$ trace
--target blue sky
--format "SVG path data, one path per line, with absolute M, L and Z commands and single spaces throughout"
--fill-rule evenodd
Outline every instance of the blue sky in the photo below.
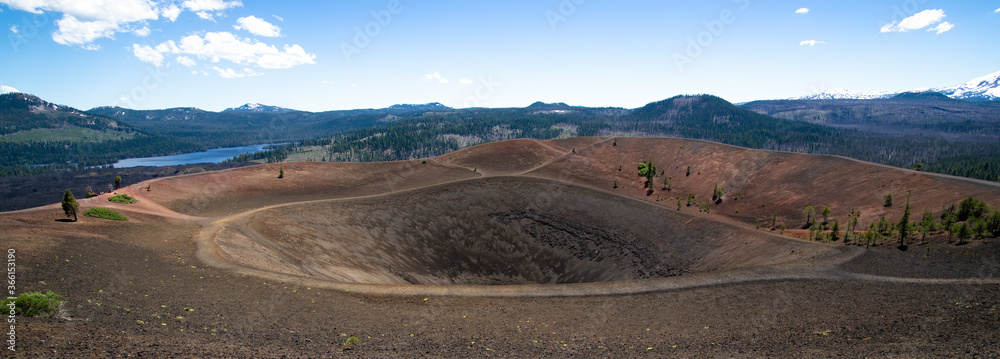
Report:
M 953 85 L 1000 70 L 1000 1 L 895 0 L 891 1 L 763 1 L 759 0 L 659 1 L 547 0 L 461 1 L 384 0 L 376 1 L 78 0 L 0 0 L 0 85 L 36 95 L 50 101 L 83 109 L 107 105 L 151 109 L 192 106 L 215 111 L 254 102 L 312 111 L 386 107 L 393 104 L 439 102 L 455 107 L 524 107 L 535 101 L 632 108 L 681 94 L 714 94 L 734 102 L 800 96 L 834 88 L 862 91 L 885 91 Z

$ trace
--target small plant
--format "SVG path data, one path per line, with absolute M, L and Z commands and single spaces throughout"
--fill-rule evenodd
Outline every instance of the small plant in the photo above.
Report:
M 719 204 L 722 202 L 722 198 L 724 194 L 724 189 L 716 185 L 712 195 L 712 201 L 717 203 L 715 204 Z
M 883 202 L 884 207 L 891 207 L 893 202 L 893 196 L 892 192 L 890 192 L 885 196 L 884 200 L 884 204 Z
M 617 180 L 616 181 L 615 179 L 613 188 L 615 189 L 619 188 L 619 186 Z
M 114 179 L 114 189 L 116 190 L 120 188 L 121 188 L 121 186 L 122 180 L 120 176 L 116 176 Z
M 423 161 L 422 159 L 422 164 L 427 164 L 427 160 L 425 158 Z
M 86 216 L 105 219 L 121 221 L 129 221 L 126 217 L 119 213 L 113 210 L 105 208 L 98 207 L 94 207 L 89 209 L 83 213 Z
M 134 203 L 137 201 L 135 198 L 123 193 L 124 194 L 120 194 L 110 197 L 108 201 L 118 203 L 125 204 L 129 204 Z
M 687 166 L 686 176 L 690 176 L 691 172 L 691 166 Z
M 343 350 L 347 351 L 348 350 L 353 350 L 355 344 L 361 344 L 361 340 L 355 336 L 350 336 L 352 337 L 347 338 L 344 343 L 343 346 Z
M 51 291 L 45 293 L 37 292 L 23 293 L 15 298 L 7 298 L 2 300 L 2 306 L 5 312 L 13 305 L 15 313 L 28 317 L 41 315 L 48 316 L 54 315 L 59 309 L 63 301 L 59 300 L 62 296 Z
M 284 177 L 284 172 L 283 167 L 279 167 L 279 176 L 276 178 L 281 179 L 285 178 Z

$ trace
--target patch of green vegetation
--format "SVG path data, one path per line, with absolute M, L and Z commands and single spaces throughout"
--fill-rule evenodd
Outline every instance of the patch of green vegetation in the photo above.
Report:
M 124 140 L 136 138 L 134 133 L 118 131 L 100 131 L 88 128 L 71 126 L 67 127 L 54 129 L 48 128 L 39 128 L 7 134 L 0 137 L 0 142 L 26 143 L 39 142 L 100 142 L 116 140 Z
M 344 343 L 343 346 L 343 350 L 352 350 L 355 344 L 361 344 L 361 340 L 355 336 L 350 336 L 352 337 L 347 338 Z
M 117 203 L 125 204 L 129 204 L 134 203 L 137 201 L 135 198 L 123 193 L 124 194 L 119 194 L 111 197 L 110 196 L 109 201 Z
M 45 293 L 37 292 L 23 293 L 15 298 L 6 298 L 2 300 L 2 306 L 6 312 L 12 303 L 16 313 L 23 316 L 30 317 L 40 315 L 51 316 L 57 312 L 63 301 L 59 300 L 62 296 L 51 291 Z
M 121 221 L 129 221 L 126 217 L 119 213 L 113 210 L 105 208 L 98 207 L 94 207 L 89 209 L 83 213 L 86 216 L 105 219 Z

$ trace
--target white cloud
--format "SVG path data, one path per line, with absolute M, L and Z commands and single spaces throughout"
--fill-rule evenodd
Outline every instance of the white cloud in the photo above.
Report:
M 948 31 L 954 28 L 954 25 L 949 22 L 946 21 L 941 23 L 937 26 L 933 28 L 928 29 L 928 31 L 936 31 L 936 34 L 940 34 Z
M 241 1 L 210 0 L 187 0 L 182 3 L 183 7 L 194 12 L 203 11 L 220 11 L 229 8 L 241 7 L 242 5 Z
M 299 45 L 285 45 L 281 51 L 274 46 L 251 39 L 245 39 L 227 32 L 209 32 L 202 37 L 198 35 L 192 35 L 182 38 L 179 42 L 169 41 L 159 44 L 153 49 L 162 58 L 163 54 L 190 55 L 216 63 L 225 60 L 241 65 L 255 65 L 260 68 L 267 69 L 284 69 L 306 64 L 314 64 L 315 55 L 308 53 Z M 141 49 L 141 51 L 133 51 L 137 58 L 158 66 L 162 66 L 162 59 L 156 62 L 157 58 L 147 52 L 151 48 L 147 45 L 133 45 L 134 49 Z
M 277 15 L 272 15 L 274 18 L 282 22 L 284 22 L 284 21 L 283 17 L 281 17 Z
M 810 9 L 806 8 L 803 7 L 803 8 L 798 9 L 794 12 L 797 14 L 808 14 L 810 11 Z
M 19 28 L 16 26 L 18 25 L 11 25 L 10 27 L 10 31 L 14 34 L 16 35 L 19 34 Z
M 934 10 L 926 10 L 904 19 L 898 22 L 894 22 L 886 25 L 881 28 L 881 32 L 905 32 L 913 30 L 918 30 L 942 22 L 946 16 L 943 9 L 938 9 Z
M 141 28 L 134 31 L 133 31 L 136 36 L 141 37 L 145 37 L 150 35 L 151 31 L 149 27 L 145 26 Z
M 192 67 L 196 65 L 196 62 L 190 58 L 186 56 L 178 56 L 176 59 L 177 62 L 184 66 L 188 67 Z
M 443 78 L 441 74 L 437 72 L 436 72 L 432 74 L 425 75 L 423 81 L 436 81 L 441 84 L 445 84 L 450 82 L 447 78 Z
M 253 16 L 249 16 L 247 17 L 239 18 L 236 23 L 239 24 L 233 27 L 238 30 L 245 30 L 256 35 L 268 37 L 277 37 L 281 36 L 280 31 L 281 31 L 280 27 L 274 25 L 260 18 Z
M 466 79 L 462 78 L 464 79 L 460 79 L 460 83 L 466 85 L 473 84 L 474 82 L 474 81 Z
M 125 32 L 132 32 L 141 37 L 148 35 L 147 22 L 162 17 L 174 22 L 185 8 L 205 18 L 213 19 L 213 12 L 220 15 L 220 11 L 242 6 L 241 1 L 211 0 L 186 0 L 179 5 L 174 1 L 134 0 L 0 0 L 0 4 L 5 4 L 13 9 L 39 14 L 46 12 L 62 13 L 62 17 L 55 21 L 56 28 L 51 35 L 54 41 L 61 44 L 81 47 L 87 49 L 96 49 L 100 46 L 91 43 L 102 38 L 113 39 L 116 33 Z
M 90 43 L 99 38 L 112 38 L 117 31 L 120 31 L 120 25 L 112 21 L 80 21 L 74 15 L 65 14 L 62 18 L 56 21 L 58 30 L 52 34 L 53 40 L 57 43 L 65 45 L 79 45 L 87 48 Z
M 231 8 L 241 7 L 242 5 L 241 1 L 208 0 L 187 0 L 182 3 L 181 7 L 196 13 L 197 17 L 215 22 L 214 16 L 217 14 L 221 15 L 221 11 Z
M 135 56 L 142 61 L 150 63 L 158 67 L 162 65 L 164 58 L 163 53 L 154 48 L 147 45 L 143 45 L 133 44 L 132 51 Z
M 199 11 L 201 12 L 196 12 L 196 15 L 200 18 L 206 20 L 212 21 L 214 22 L 215 21 L 214 17 L 211 12 Z
M 93 49 L 99 47 L 90 43 L 99 38 L 113 38 L 115 33 L 129 31 L 121 25 L 131 23 L 158 19 L 158 12 L 155 8 L 156 4 L 148 0 L 0 0 L 0 3 L 6 4 L 11 8 L 38 14 L 48 11 L 62 13 L 63 17 L 55 22 L 56 30 L 52 35 L 53 40 L 63 45 L 78 45 L 84 48 Z
M 165 18 L 169 19 L 171 22 L 175 22 L 182 10 L 181 8 L 173 4 L 161 10 L 161 15 Z
M 1000 13 L 1000 8 L 999 8 L 994 11 L 996 13 Z
M 212 67 L 217 72 L 219 76 L 224 78 L 231 79 L 259 76 L 263 74 L 255 72 L 251 69 L 245 67 L 241 73 L 230 68 L 223 69 L 218 67 Z
M 810 47 L 822 44 L 825 44 L 825 41 L 810 40 L 800 41 L 800 46 L 810 46 Z
M 1 85 L 0 86 L 0 94 L 15 93 L 20 93 L 20 91 L 15 88 L 9 86 Z

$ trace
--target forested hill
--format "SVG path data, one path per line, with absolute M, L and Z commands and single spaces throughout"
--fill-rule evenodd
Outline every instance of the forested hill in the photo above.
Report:
M 398 120 L 400 114 L 413 116 L 435 111 L 452 111 L 452 109 L 437 103 L 423 105 L 397 105 L 381 109 L 364 109 L 318 112 L 290 111 L 232 111 L 214 112 L 191 108 L 177 108 L 158 110 L 134 110 L 117 107 L 97 107 L 87 112 L 122 121 L 151 132 L 177 137 L 212 148 L 295 141 L 329 135 L 349 130 L 376 126 Z
M 112 132 L 124 135 L 134 135 L 138 132 L 130 126 L 106 117 L 97 116 L 68 107 L 56 105 L 45 101 L 33 95 L 21 93 L 9 93 L 0 95 L 0 135 L 5 136 L 16 133 L 41 129 L 56 130 L 78 128 L 83 128 L 106 133 Z
M 0 176 L 35 174 L 59 170 L 109 164 L 120 158 L 149 156 L 199 150 L 204 147 L 191 143 L 149 133 L 117 120 L 84 112 L 73 108 L 53 104 L 31 95 L 20 93 L 0 94 Z
M 376 161 L 409 159 L 433 156 L 484 142 L 518 138 L 547 139 L 574 136 L 597 136 L 678 137 L 709 140 L 750 148 L 837 155 L 906 168 L 920 167 L 926 170 L 996 181 L 1000 179 L 1000 143 L 983 143 L 975 139 L 947 139 L 937 136 L 888 134 L 860 128 L 837 127 L 793 119 L 777 118 L 738 107 L 718 97 L 706 96 L 680 96 L 652 103 L 634 110 L 573 107 L 560 104 L 538 104 L 518 109 L 472 109 L 412 116 L 381 126 L 353 131 L 330 138 L 308 141 L 303 144 L 324 146 L 324 159 L 340 161 Z M 922 131 L 916 125 L 913 131 Z

